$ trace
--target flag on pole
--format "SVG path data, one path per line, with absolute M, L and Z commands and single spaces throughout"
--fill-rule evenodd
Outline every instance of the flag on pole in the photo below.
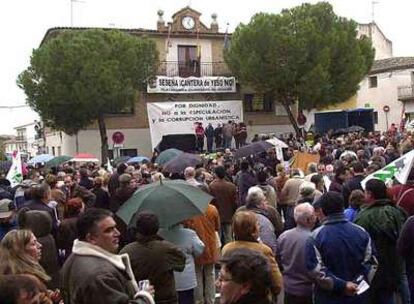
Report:
M 365 189 L 365 185 L 368 180 L 373 179 L 379 179 L 383 181 L 387 184 L 395 178 L 399 182 L 402 184 L 406 184 L 407 181 L 414 163 L 414 149 L 389 164 L 383 168 L 369 175 L 361 182 L 361 186 Z
M 22 166 L 21 157 L 20 153 L 16 151 L 14 151 L 12 157 L 12 165 L 9 170 L 7 174 L 6 179 L 11 183 L 11 187 L 15 187 L 23 181 Z
M 229 48 L 229 43 L 228 30 L 229 23 L 227 23 L 227 25 L 224 37 L 224 42 L 223 47 L 225 50 Z
M 169 50 L 171 47 L 172 46 L 170 38 L 171 34 L 171 27 L 172 27 L 171 23 L 168 23 L 168 34 L 166 44 L 166 54 L 170 53 L 169 52 Z
M 197 59 L 200 63 L 201 55 L 201 47 L 199 39 L 199 27 L 197 27 L 196 35 L 197 45 Z

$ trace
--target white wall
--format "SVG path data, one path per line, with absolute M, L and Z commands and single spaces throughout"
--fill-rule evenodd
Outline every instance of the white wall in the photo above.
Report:
M 144 155 L 149 157 L 152 156 L 150 134 L 149 129 L 107 129 L 109 149 L 113 148 L 112 135 L 115 132 L 120 131 L 124 134 L 125 138 L 124 144 L 122 149 L 137 149 L 139 155 Z M 79 153 L 91 153 L 100 159 L 101 153 L 101 142 L 99 132 L 99 130 L 84 130 L 79 132 L 78 136 L 79 148 Z M 58 147 L 60 144 L 62 155 L 74 156 L 76 153 L 76 136 L 70 136 L 62 132 L 62 143 L 60 140 L 59 131 L 55 134 L 47 137 L 46 144 L 50 153 L 53 145 L 58 152 Z
M 390 111 L 388 114 L 388 123 L 389 127 L 394 122 L 398 127 L 401 121 L 401 116 L 403 104 L 402 102 L 398 100 L 398 87 L 411 84 L 411 70 L 398 70 L 400 71 L 395 71 L 366 76 L 360 84 L 360 88 L 357 94 L 357 103 L 358 107 L 365 107 L 367 103 L 368 105 L 378 112 L 378 123 L 377 128 L 382 131 L 386 131 L 386 117 L 383 108 L 386 104 L 390 107 Z M 378 86 L 375 88 L 369 88 L 369 76 L 377 76 L 378 80 Z
M 372 44 L 375 49 L 375 60 L 383 59 L 393 57 L 393 53 L 392 42 L 386 38 L 379 28 L 374 22 L 369 24 L 358 24 L 358 30 L 357 37 L 364 35 L 371 38 Z

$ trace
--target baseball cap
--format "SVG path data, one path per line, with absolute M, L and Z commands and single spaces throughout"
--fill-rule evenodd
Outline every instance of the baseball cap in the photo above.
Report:
M 9 199 L 3 199 L 1 200 L 0 201 L 0 219 L 5 218 L 7 218 L 11 216 L 14 209 L 13 202 Z

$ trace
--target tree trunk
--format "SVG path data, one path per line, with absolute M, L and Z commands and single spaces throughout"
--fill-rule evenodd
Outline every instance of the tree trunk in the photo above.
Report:
M 285 101 L 283 101 L 282 104 L 284 107 L 288 115 L 290 121 L 295 131 L 297 139 L 298 138 L 302 138 L 302 133 L 292 112 L 289 102 Z
M 79 145 L 78 132 L 76 132 L 75 137 L 76 154 L 80 153 L 79 152 Z
M 108 158 L 108 148 L 109 150 L 108 143 L 108 139 L 107 134 L 106 127 L 103 114 L 100 114 L 98 118 L 98 122 L 101 140 L 101 160 L 102 164 L 105 164 Z

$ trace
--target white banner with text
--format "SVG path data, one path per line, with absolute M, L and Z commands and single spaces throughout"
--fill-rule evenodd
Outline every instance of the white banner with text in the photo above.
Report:
M 243 106 L 241 100 L 227 100 L 225 101 L 209 101 L 157 102 L 147 103 L 147 108 L 152 146 L 153 150 L 160 142 L 164 135 L 175 134 L 195 134 L 195 123 L 202 122 L 204 129 L 210 122 L 215 129 L 219 123 L 223 124 L 229 121 L 239 122 L 243 122 Z
M 153 80 L 148 83 L 147 90 L 148 93 L 232 93 L 236 92 L 236 82 L 235 77 L 191 77 L 185 78 L 179 77 L 157 76 Z

